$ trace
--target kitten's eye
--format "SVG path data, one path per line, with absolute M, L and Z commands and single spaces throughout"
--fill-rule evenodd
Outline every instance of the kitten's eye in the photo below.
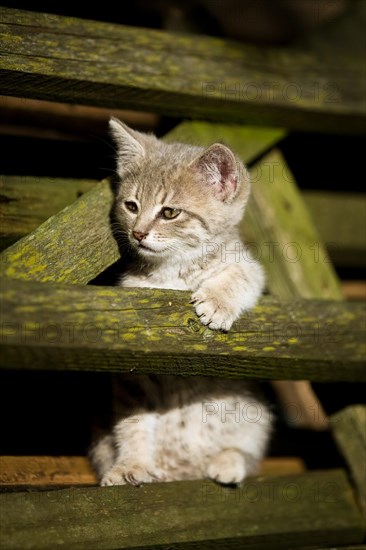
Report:
M 125 206 L 130 212 L 135 213 L 137 212 L 138 208 L 137 204 L 135 202 L 131 201 L 126 201 L 124 204 Z
M 168 219 L 172 219 L 177 217 L 181 212 L 181 210 L 172 208 L 164 208 L 161 213 L 163 218 Z

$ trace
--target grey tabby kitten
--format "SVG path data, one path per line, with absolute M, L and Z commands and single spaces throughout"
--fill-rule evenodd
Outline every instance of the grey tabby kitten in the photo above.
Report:
M 121 182 L 116 199 L 116 216 L 129 245 L 133 251 L 132 259 L 120 282 L 121 286 L 190 290 L 196 312 L 202 323 L 212 329 L 228 330 L 242 312 L 254 306 L 263 289 L 264 279 L 262 268 L 249 254 L 240 239 L 237 226 L 242 217 L 250 189 L 249 176 L 243 165 L 226 146 L 216 143 L 207 149 L 181 144 L 166 144 L 155 137 L 134 131 L 113 117 L 110 122 L 111 131 L 118 148 L 118 172 Z M 240 483 L 246 476 L 255 472 L 266 450 L 271 429 L 271 414 L 252 386 L 244 381 L 199 377 L 190 379 L 174 376 L 121 375 L 115 387 L 116 423 L 111 433 L 101 439 L 92 449 L 90 455 L 102 485 L 140 484 L 145 482 L 208 478 L 224 483 Z

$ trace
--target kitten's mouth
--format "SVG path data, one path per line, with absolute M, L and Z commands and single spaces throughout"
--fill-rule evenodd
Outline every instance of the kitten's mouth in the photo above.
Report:
M 138 249 L 141 251 L 154 254 L 158 254 L 160 252 L 151 248 L 145 244 L 141 242 L 140 242 L 138 246 Z

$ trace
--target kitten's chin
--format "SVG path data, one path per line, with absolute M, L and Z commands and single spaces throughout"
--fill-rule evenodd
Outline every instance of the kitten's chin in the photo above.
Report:
M 152 259 L 158 259 L 163 257 L 167 255 L 165 253 L 167 249 L 156 250 L 150 246 L 143 243 L 141 243 L 136 247 L 138 254 L 142 257 Z

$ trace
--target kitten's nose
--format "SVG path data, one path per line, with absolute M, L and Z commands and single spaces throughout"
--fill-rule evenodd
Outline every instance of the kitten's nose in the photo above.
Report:
M 141 241 L 149 234 L 147 233 L 137 231 L 133 231 L 132 233 L 136 240 Z

